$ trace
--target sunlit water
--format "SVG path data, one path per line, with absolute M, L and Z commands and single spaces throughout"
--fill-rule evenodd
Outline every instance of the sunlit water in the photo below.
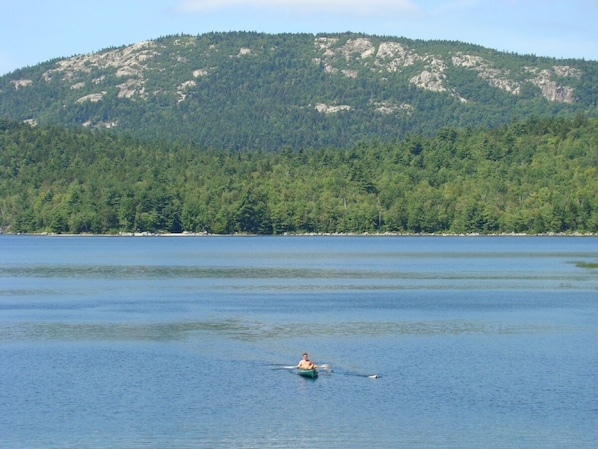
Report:
M 598 238 L 551 237 L 46 237 L 0 236 L 0 448 L 350 448 L 595 448 L 598 440 L 598 271 Z M 329 365 L 316 380 L 300 378 L 291 368 L 306 350 L 316 363 Z

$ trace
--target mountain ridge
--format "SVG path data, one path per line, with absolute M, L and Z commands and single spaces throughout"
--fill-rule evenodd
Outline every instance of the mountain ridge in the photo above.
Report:
M 452 41 L 426 41 L 352 33 L 316 34 L 270 34 L 247 32 L 230 32 L 196 35 L 173 35 L 92 53 L 53 60 L 0 77 L 0 116 L 29 123 L 109 129 L 138 136 L 183 141 L 206 147 L 275 150 L 286 147 L 348 147 L 363 139 L 394 140 L 413 132 L 431 134 L 444 126 L 496 126 L 526 115 L 572 116 L 580 112 L 593 116 L 598 114 L 598 97 L 593 80 L 598 80 L 598 63 L 575 59 L 559 59 L 505 53 L 475 45 Z

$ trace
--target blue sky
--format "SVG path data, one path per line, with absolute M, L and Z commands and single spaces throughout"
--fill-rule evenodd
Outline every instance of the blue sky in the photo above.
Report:
M 56 58 L 98 51 L 111 46 L 119 46 L 178 33 L 195 35 L 213 31 L 254 31 L 271 33 L 288 32 L 339 32 L 348 31 L 422 39 L 458 40 L 503 51 L 561 58 L 581 58 L 598 61 L 598 0 L 592 0 L 277 0 L 0 0 L 0 74 Z

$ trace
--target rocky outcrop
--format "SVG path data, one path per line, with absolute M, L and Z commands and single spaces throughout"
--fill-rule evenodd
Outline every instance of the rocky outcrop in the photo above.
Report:
M 46 82 L 50 82 L 57 76 L 66 81 L 73 81 L 71 89 L 81 89 L 81 74 L 88 74 L 94 70 L 103 70 L 109 68 L 115 69 L 115 76 L 119 78 L 129 78 L 118 86 L 120 90 L 118 94 L 118 98 L 130 98 L 136 95 L 145 95 L 143 87 L 145 80 L 143 74 L 147 67 L 147 62 L 159 54 L 158 50 L 159 46 L 156 42 L 144 41 L 120 49 L 110 50 L 102 52 L 76 56 L 59 61 L 54 68 L 43 73 L 43 78 Z M 102 95 L 97 93 L 86 96 L 76 102 L 101 100 Z M 103 81 L 104 77 L 93 79 L 94 84 L 99 84 Z
M 323 103 L 319 103 L 315 105 L 315 108 L 318 112 L 327 114 L 334 113 L 341 111 L 347 111 L 351 110 L 351 106 L 347 105 L 328 105 Z
M 457 53 L 452 57 L 452 61 L 455 66 L 468 68 L 477 71 L 479 76 L 484 79 L 492 86 L 516 95 L 520 93 L 523 83 L 529 82 L 540 88 L 543 96 L 550 101 L 572 103 L 574 100 L 574 88 L 559 84 L 554 79 L 555 77 L 564 78 L 579 78 L 581 75 L 581 71 L 567 66 L 554 66 L 550 69 L 539 70 L 537 67 L 525 67 L 524 70 L 529 76 L 522 81 L 518 81 L 510 78 L 510 71 L 503 69 L 494 68 L 491 62 L 478 56 L 467 55 L 462 53 Z
M 127 76 L 139 76 L 145 68 L 145 63 L 159 54 L 158 50 L 158 43 L 151 41 L 144 41 L 120 49 L 110 50 L 102 52 L 76 56 L 62 60 L 57 62 L 55 68 L 46 71 L 43 76 L 46 81 L 50 81 L 54 76 L 60 76 L 66 80 L 77 78 L 78 73 L 90 73 L 93 68 L 104 69 L 110 67 L 117 69 L 116 75 L 120 77 Z
M 391 72 L 399 71 L 403 68 L 411 66 L 416 62 L 422 60 L 419 55 L 398 42 L 382 42 L 378 47 L 375 64 L 378 67 L 384 70 Z
M 117 128 L 135 134 L 140 124 L 166 136 L 174 132 L 164 123 L 180 121 L 180 130 L 201 135 L 207 145 L 220 144 L 229 138 L 207 136 L 211 132 L 227 132 L 232 126 L 248 124 L 233 147 L 255 141 L 262 145 L 275 145 L 261 127 L 288 128 L 293 121 L 318 120 L 346 128 L 346 134 L 374 135 L 378 132 L 435 129 L 443 120 L 451 124 L 492 124 L 516 114 L 585 111 L 595 112 L 590 76 L 582 76 L 586 70 L 596 70 L 593 62 L 569 60 L 563 63 L 547 58 L 511 55 L 463 43 L 414 41 L 410 39 L 353 34 L 274 36 L 250 33 L 214 33 L 198 36 L 173 36 L 48 62 L 10 74 L 0 80 L 0 108 L 3 115 L 18 120 L 53 120 L 92 127 Z M 215 121 L 218 116 L 220 123 L 197 132 L 196 123 Z M 461 109 L 457 102 L 470 104 Z M 321 141 L 330 137 L 322 133 Z
M 446 73 L 451 66 L 474 71 L 491 86 L 514 95 L 520 95 L 524 83 L 530 83 L 539 88 L 542 95 L 549 101 L 574 103 L 574 88 L 566 84 L 566 79 L 578 79 L 581 75 L 581 70 L 564 65 L 556 65 L 551 68 L 525 67 L 522 73 L 512 73 L 509 69 L 496 67 L 493 62 L 478 55 L 457 52 L 449 58 L 438 55 L 418 53 L 405 44 L 394 40 L 379 41 L 369 37 L 359 37 L 343 41 L 337 36 L 316 36 L 314 40 L 315 56 L 312 61 L 322 65 L 325 73 L 342 75 L 349 78 L 358 78 L 362 69 L 385 73 L 394 73 L 420 66 L 422 70 L 409 78 L 409 82 L 419 88 L 440 93 L 446 92 L 463 102 L 467 101 L 452 87 Z M 56 77 L 71 83 L 71 90 L 84 90 L 86 81 L 82 81 L 82 74 L 88 74 L 95 70 L 114 69 L 114 76 L 125 79 L 117 85 L 119 98 L 147 97 L 144 72 L 148 69 L 148 62 L 159 56 L 163 48 L 158 41 L 145 41 L 130 46 L 91 54 L 76 56 L 58 61 L 53 68 L 43 73 L 42 78 L 49 82 Z M 189 81 L 176 87 L 176 93 L 180 102 L 186 99 L 185 91 L 194 85 Z M 241 47 L 230 57 L 243 57 L 256 53 L 251 47 Z M 175 44 L 184 47 L 197 44 L 194 37 L 176 39 Z M 12 80 L 13 86 L 17 89 L 29 86 L 34 82 L 30 79 Z M 101 101 L 102 94 L 92 92 L 76 101 Z M 192 78 L 207 76 L 212 69 L 198 68 L 191 73 Z M 94 78 L 92 84 L 101 85 L 105 76 Z M 174 59 L 178 62 L 187 62 L 186 57 L 179 55 Z M 211 45 L 208 51 L 217 51 L 217 45 Z
M 410 115 L 413 110 L 413 106 L 406 103 L 401 104 L 397 105 L 386 101 L 380 102 L 370 102 L 374 108 L 375 111 L 384 115 L 398 113 L 402 112 Z
M 319 54 L 313 61 L 323 65 L 325 73 L 341 73 L 346 76 L 354 78 L 358 77 L 359 71 L 355 66 L 365 67 L 380 72 L 399 72 L 418 64 L 424 64 L 423 70 L 410 78 L 409 82 L 419 88 L 435 92 L 446 92 L 464 102 L 471 101 L 462 97 L 449 83 L 446 75 L 449 65 L 474 71 L 491 86 L 514 95 L 520 95 L 524 83 L 529 82 L 540 88 L 542 95 L 551 102 L 574 102 L 574 88 L 557 82 L 554 78 L 579 78 L 581 71 L 567 66 L 555 66 L 549 70 L 525 69 L 531 76 L 523 77 L 518 74 L 512 74 L 509 69 L 497 67 L 490 61 L 479 56 L 457 52 L 449 58 L 428 54 L 419 54 L 400 42 L 392 41 L 382 41 L 376 45 L 372 39 L 363 37 L 348 40 L 340 46 L 338 37 L 319 37 L 315 38 L 314 45 Z
M 509 78 L 509 71 L 504 69 L 500 69 L 493 67 L 492 63 L 481 57 L 472 55 L 465 54 L 458 52 L 450 59 L 454 66 L 458 67 L 462 67 L 476 71 L 481 78 L 488 82 L 488 84 L 492 86 L 513 94 L 518 95 L 521 90 L 521 83 L 513 80 Z
M 540 88 L 543 96 L 550 101 L 570 103 L 574 103 L 574 89 L 570 87 L 558 84 L 554 79 L 555 76 L 562 77 L 579 78 L 581 74 L 580 70 L 573 69 L 568 66 L 553 66 L 552 69 L 539 70 L 535 67 L 525 67 L 526 71 L 533 75 L 528 81 Z
M 79 98 L 76 102 L 78 103 L 91 102 L 96 102 L 101 101 L 103 97 L 106 93 L 106 91 L 102 91 L 104 92 L 90 94 Z
M 11 81 L 16 90 L 23 87 L 29 86 L 34 82 L 30 79 L 22 79 L 18 80 L 15 80 Z
M 178 101 L 179 103 L 185 100 L 186 98 L 186 90 L 190 88 L 194 87 L 198 84 L 193 80 L 189 80 L 180 84 L 177 89 Z
M 412 77 L 409 81 L 419 87 L 428 90 L 435 92 L 443 92 L 447 90 L 444 84 L 446 80 L 445 69 L 446 71 L 446 65 L 442 59 L 431 57 L 427 57 L 428 63 L 425 70 L 418 75 Z

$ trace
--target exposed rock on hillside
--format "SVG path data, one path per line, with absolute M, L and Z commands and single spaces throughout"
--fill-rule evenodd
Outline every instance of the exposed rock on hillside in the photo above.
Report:
M 211 33 L 197 36 L 178 35 L 51 61 L 0 77 L 0 117 L 33 123 L 112 129 L 147 138 L 174 139 L 210 147 L 278 149 L 282 146 L 300 147 L 345 146 L 364 139 L 395 139 L 412 132 L 432 133 L 444 126 L 495 126 L 529 114 L 571 116 L 577 113 L 598 114 L 594 80 L 598 78 L 598 63 L 574 60 L 558 61 L 554 59 L 507 54 L 460 42 L 424 41 L 346 33 L 313 36 L 308 34 Z
M 30 86 L 33 82 L 33 80 L 29 79 L 18 79 L 20 80 L 15 80 L 11 81 L 11 82 L 15 88 L 17 90 L 22 87 Z
M 518 95 L 521 90 L 521 83 L 509 78 L 509 71 L 506 69 L 499 69 L 494 67 L 490 61 L 478 56 L 463 54 L 458 51 L 451 59 L 452 63 L 457 67 L 462 67 L 476 71 L 481 78 L 487 81 L 490 86 L 496 87 L 512 94 Z
M 383 41 L 376 46 L 370 38 L 349 39 L 344 45 L 338 45 L 338 38 L 320 37 L 315 39 L 315 48 L 322 52 L 321 56 L 314 59 L 317 63 L 323 63 L 327 73 L 339 72 L 352 77 L 357 77 L 358 71 L 339 67 L 339 65 L 354 61 L 358 61 L 374 70 L 397 72 L 419 63 L 425 63 L 425 69 L 411 77 L 409 81 L 420 88 L 434 92 L 449 92 L 463 102 L 467 101 L 454 90 L 449 87 L 446 74 L 448 64 L 476 71 L 479 77 L 485 80 L 490 86 L 498 88 L 514 95 L 520 95 L 523 82 L 529 82 L 540 88 L 543 96 L 549 101 L 570 103 L 574 101 L 574 88 L 558 84 L 552 77 L 580 78 L 580 71 L 567 66 L 554 66 L 552 70 L 543 70 L 538 73 L 536 69 L 525 68 L 524 72 L 534 75 L 522 80 L 513 78 L 509 69 L 496 67 L 492 62 L 479 56 L 457 52 L 449 58 L 428 54 L 419 54 L 399 42 Z
M 536 67 L 526 67 L 527 71 L 535 76 L 530 79 L 530 82 L 537 86 L 541 89 L 543 96 L 550 101 L 572 103 L 574 102 L 574 89 L 570 87 L 557 84 L 553 79 L 554 76 L 564 76 L 578 78 L 582 75 L 578 70 L 571 70 L 571 68 L 567 66 L 555 66 L 551 69 L 538 70 Z
M 554 78 L 580 79 L 581 71 L 566 65 L 541 70 L 536 67 L 525 67 L 523 71 L 529 76 L 525 79 L 513 78 L 510 70 L 494 66 L 493 62 L 480 56 L 458 52 L 448 58 L 438 55 L 420 54 L 400 42 L 383 41 L 376 44 L 371 38 L 359 37 L 339 45 L 339 37 L 314 37 L 314 46 L 319 55 L 312 59 L 317 63 L 322 63 L 326 73 L 341 73 L 348 77 L 355 78 L 359 77 L 359 67 L 365 67 L 375 71 L 398 72 L 419 63 L 424 65 L 424 69 L 408 80 L 419 88 L 435 92 L 449 92 L 464 101 L 460 95 L 449 87 L 446 72 L 448 64 L 474 71 L 491 86 L 515 95 L 520 94 L 522 85 L 529 82 L 540 88 L 543 96 L 549 101 L 573 103 L 575 91 L 573 87 L 558 83 Z M 128 78 L 118 85 L 120 98 L 131 98 L 137 95 L 144 96 L 145 71 L 149 69 L 148 62 L 160 54 L 163 49 L 156 41 L 145 41 L 119 49 L 84 55 L 80 55 L 58 61 L 54 67 L 43 74 L 43 79 L 49 82 L 59 75 L 63 81 L 72 81 L 71 89 L 81 90 L 85 84 L 78 80 L 82 74 L 88 74 L 95 70 L 114 68 L 116 78 Z M 15 89 L 31 86 L 33 79 L 12 80 Z M 239 57 L 253 54 L 253 49 L 241 46 L 235 56 Z M 192 77 L 208 76 L 208 69 L 203 68 L 192 71 Z M 100 101 L 101 95 L 96 93 L 80 97 L 95 101 Z M 181 86 L 188 87 L 193 84 L 179 84 L 177 91 L 181 100 Z M 101 83 L 103 77 L 94 80 L 95 85 Z M 189 43 L 185 40 L 175 42 L 180 45 Z
M 341 111 L 346 111 L 351 110 L 351 106 L 347 105 L 328 105 L 321 103 L 317 104 L 316 103 L 315 109 L 319 112 L 329 114 L 329 113 L 333 113 Z

